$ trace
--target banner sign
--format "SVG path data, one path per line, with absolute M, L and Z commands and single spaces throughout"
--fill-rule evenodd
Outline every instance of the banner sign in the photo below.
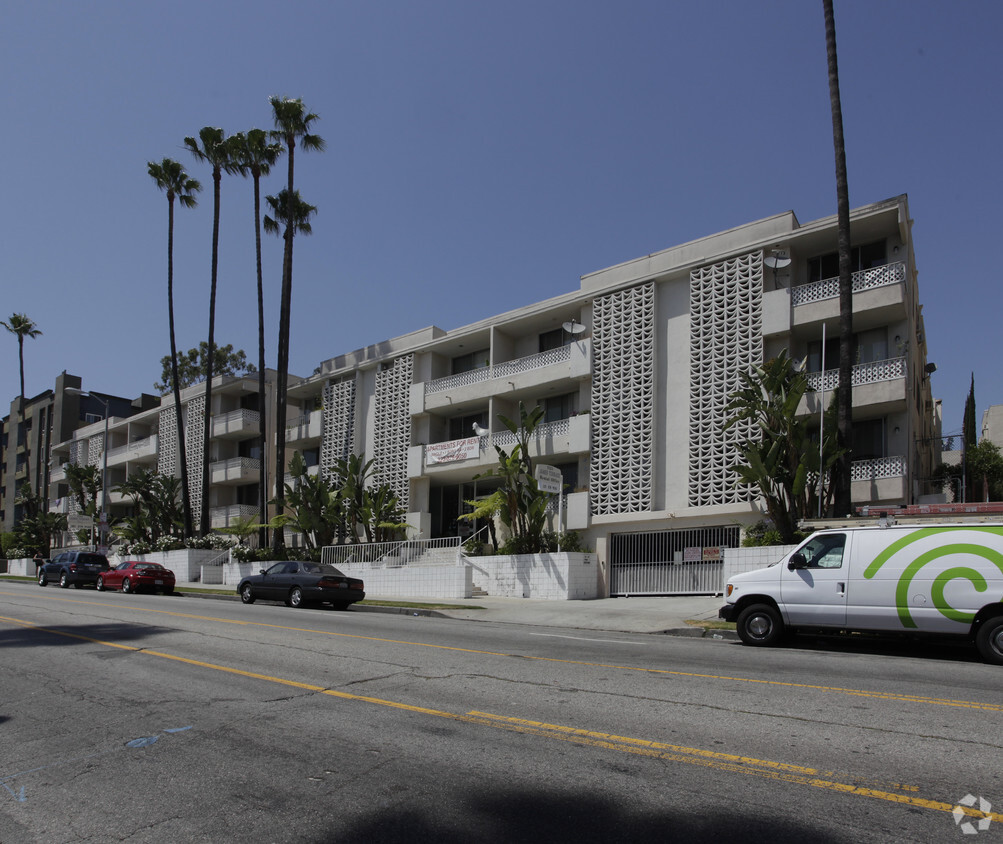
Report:
M 476 458 L 479 454 L 480 437 L 475 437 L 463 439 L 429 444 L 425 446 L 426 465 L 460 461 Z

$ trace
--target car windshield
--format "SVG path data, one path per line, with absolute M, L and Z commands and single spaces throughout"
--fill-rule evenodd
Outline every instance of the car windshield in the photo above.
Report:
M 153 571 L 157 570 L 161 570 L 163 568 L 160 564 L 154 563 L 142 563 L 136 566 L 136 568 L 140 569 Z

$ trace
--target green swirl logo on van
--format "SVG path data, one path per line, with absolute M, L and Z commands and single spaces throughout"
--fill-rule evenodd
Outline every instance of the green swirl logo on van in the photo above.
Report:
M 1003 576 L 1003 554 L 991 548 L 970 542 L 942 543 L 937 547 L 920 554 L 907 565 L 897 583 L 895 593 L 896 610 L 903 627 L 916 628 L 918 624 L 912 619 L 908 603 L 912 581 L 924 566 L 944 557 L 961 554 L 969 555 L 981 558 L 997 568 Z M 942 615 L 953 621 L 971 623 L 974 619 L 974 614 L 957 610 L 948 603 L 944 594 L 947 584 L 953 580 L 960 579 L 967 580 L 977 592 L 985 592 L 988 588 L 988 582 L 984 574 L 972 567 L 963 565 L 948 568 L 936 575 L 932 582 L 931 597 L 933 604 Z M 1003 537 L 1003 528 L 983 526 L 960 526 L 953 527 L 917 529 L 891 544 L 868 565 L 864 573 L 865 578 L 872 579 L 887 561 L 896 554 L 914 543 L 930 537 L 959 531 L 987 533 Z

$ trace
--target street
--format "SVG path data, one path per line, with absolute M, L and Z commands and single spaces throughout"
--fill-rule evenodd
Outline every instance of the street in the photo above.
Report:
M 660 841 L 708 840 L 849 842 L 1003 840 L 1003 669 L 982 664 L 970 648 L 891 644 L 859 648 L 809 640 L 783 649 L 753 649 L 731 641 L 548 628 L 321 609 L 293 610 L 280 605 L 57 589 L 0 582 L 0 645 L 3 651 L 3 693 L 0 699 L 0 841 L 339 841 Z M 953 811 L 969 795 L 974 804 Z

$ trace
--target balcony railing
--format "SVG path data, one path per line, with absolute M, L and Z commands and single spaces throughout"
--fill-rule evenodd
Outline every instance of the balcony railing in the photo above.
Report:
M 224 483 L 228 481 L 256 479 L 260 474 L 261 460 L 245 457 L 237 457 L 221 461 L 212 462 L 209 467 L 212 481 L 216 483 Z
M 534 370 L 570 360 L 571 356 L 571 345 L 562 347 L 526 357 L 472 370 L 454 375 L 429 381 L 426 386 L 426 393 L 431 394 L 486 381 L 494 378 L 507 377 L 520 373 Z
M 257 431 L 259 427 L 260 413 L 257 411 L 242 408 L 212 417 L 212 435 L 216 437 L 223 437 L 229 435 Z
M 158 438 L 156 434 L 142 439 L 135 440 L 124 446 L 113 448 L 108 451 L 108 459 L 110 463 L 120 459 L 138 459 L 142 457 L 156 457 L 158 449 Z
M 869 481 L 890 478 L 904 477 L 906 473 L 906 458 L 902 456 L 890 456 L 876 459 L 853 461 L 851 465 L 851 481 Z
M 905 263 L 897 262 L 856 272 L 851 275 L 853 293 L 904 282 L 906 277 Z M 792 305 L 797 306 L 839 297 L 839 277 L 826 279 L 807 284 L 794 286 L 791 291 Z
M 874 383 L 905 378 L 907 371 L 907 362 L 905 357 L 900 357 L 855 365 L 852 370 L 852 387 Z M 807 373 L 809 388 L 816 391 L 823 390 L 827 392 L 834 391 L 838 387 L 839 369 L 829 369 L 824 372 Z
M 249 505 L 239 504 L 213 508 L 210 511 L 211 524 L 213 528 L 222 527 L 226 527 L 238 519 L 244 519 L 252 517 L 257 517 L 259 513 L 258 507 L 254 505 Z
M 570 424 L 569 418 L 538 425 L 531 438 L 537 440 L 565 436 L 569 434 Z M 518 441 L 517 435 L 508 430 L 492 434 L 492 443 L 501 447 L 514 446 Z

